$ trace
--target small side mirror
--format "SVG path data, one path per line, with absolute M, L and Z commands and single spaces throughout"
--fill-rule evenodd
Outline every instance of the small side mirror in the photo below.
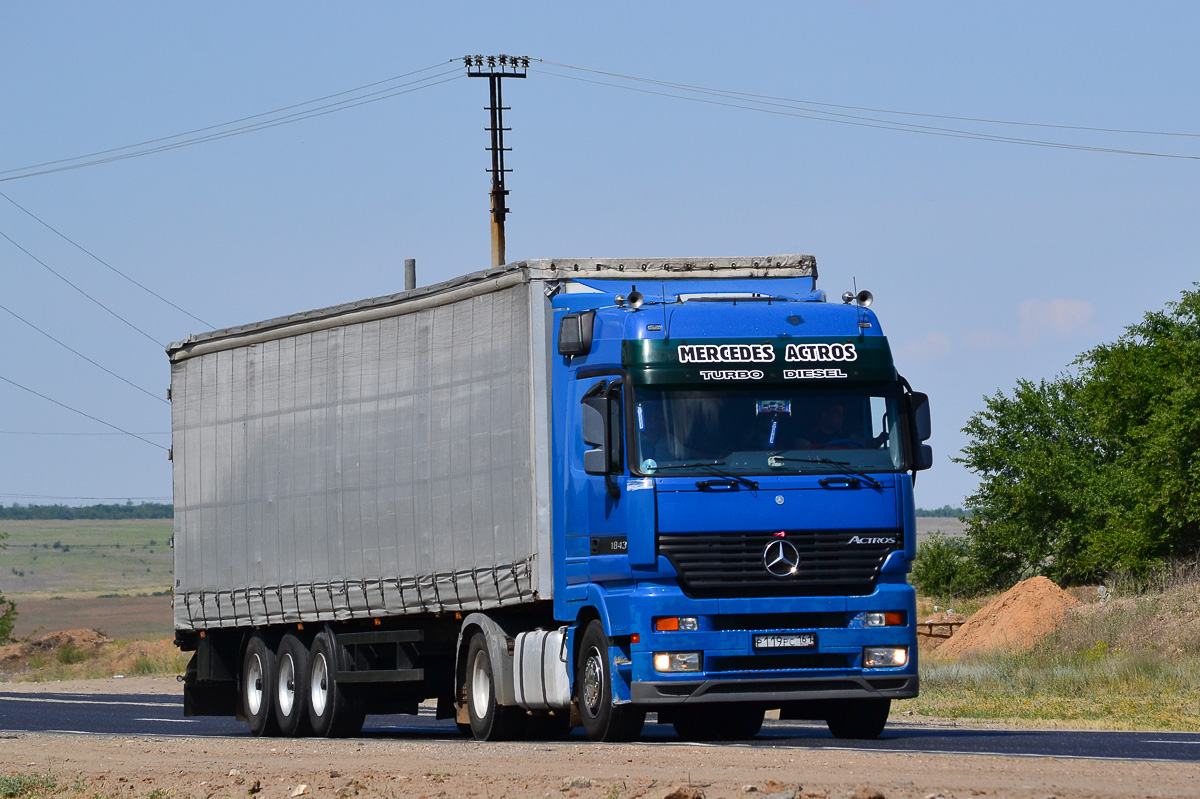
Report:
M 918 441 L 927 441 L 931 436 L 931 420 L 928 396 L 924 393 L 914 392 L 911 396 L 911 405 L 915 436 Z
M 583 462 L 584 472 L 589 475 L 603 476 L 608 474 L 608 455 L 606 451 L 602 446 L 598 448 L 585 450 L 583 454 Z
M 563 317 L 560 323 L 558 346 L 558 354 L 568 356 L 585 355 L 590 352 L 592 345 L 595 316 L 595 310 L 569 314 Z
M 932 467 L 934 460 L 933 451 L 931 446 L 927 444 L 922 444 L 918 449 L 916 455 L 916 462 L 913 467 L 915 471 L 926 470 Z

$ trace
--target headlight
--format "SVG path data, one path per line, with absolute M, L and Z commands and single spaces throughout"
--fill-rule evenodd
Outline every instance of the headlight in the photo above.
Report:
M 908 647 L 864 647 L 863 652 L 863 668 L 902 667 L 908 663 Z
M 655 670 L 659 672 L 699 672 L 701 667 L 701 652 L 685 652 L 683 653 L 654 653 L 653 662 Z

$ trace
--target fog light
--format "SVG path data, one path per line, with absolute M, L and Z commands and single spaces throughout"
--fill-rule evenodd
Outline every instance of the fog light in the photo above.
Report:
M 908 647 L 866 647 L 863 651 L 863 668 L 902 667 L 908 663 Z
M 701 652 L 685 652 L 683 653 L 654 653 L 653 662 L 655 670 L 659 672 L 693 672 L 700 671 L 701 663 Z
M 695 617 L 661 617 L 654 620 L 655 631 L 695 631 L 699 629 L 698 624 L 698 619 Z
M 904 623 L 905 613 L 897 611 L 890 611 L 888 612 L 870 612 L 861 614 L 861 618 L 865 627 L 902 626 Z

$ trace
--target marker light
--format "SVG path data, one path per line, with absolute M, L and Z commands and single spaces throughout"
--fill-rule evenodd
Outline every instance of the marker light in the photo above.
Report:
M 698 624 L 698 619 L 695 617 L 662 617 L 654 620 L 654 629 L 659 632 L 666 631 L 695 631 L 699 629 Z
M 864 647 L 863 652 L 863 668 L 872 668 L 902 667 L 908 663 L 908 647 Z
M 653 662 L 655 670 L 659 672 L 699 672 L 701 665 L 701 652 L 685 652 L 683 653 L 654 653 Z

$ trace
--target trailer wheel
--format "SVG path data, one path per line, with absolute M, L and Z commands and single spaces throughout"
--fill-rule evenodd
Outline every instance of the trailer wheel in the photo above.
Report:
M 891 698 L 878 699 L 850 700 L 836 704 L 838 715 L 827 718 L 826 723 L 834 736 L 841 739 L 875 739 L 881 734 L 886 724 L 890 710 Z
M 279 731 L 274 712 L 273 701 L 277 671 L 274 651 L 262 635 L 256 634 L 250 638 L 245 653 L 241 676 L 242 706 L 251 734 L 257 736 L 276 736 Z
M 365 716 L 360 704 L 339 684 L 336 677 L 338 659 L 331 634 L 326 630 L 316 636 L 309 651 L 308 706 L 309 721 L 316 736 L 333 738 L 353 736 L 361 731 Z
M 575 679 L 577 688 L 576 695 L 583 727 L 590 740 L 608 742 L 629 741 L 638 737 L 645 722 L 645 711 L 626 705 L 613 705 L 611 664 L 608 653 L 609 641 L 599 620 L 593 620 L 586 626 L 581 642 Z
M 275 707 L 280 734 L 289 737 L 300 737 L 311 733 L 307 711 L 309 666 L 308 648 L 294 634 L 288 633 L 281 639 L 277 656 L 276 702 Z
M 499 706 L 496 701 L 495 676 L 484 633 L 476 633 L 471 640 L 467 653 L 466 690 L 471 732 L 476 739 L 485 741 L 508 740 L 519 736 L 523 726 L 523 712 L 520 708 Z
M 749 739 L 755 737 L 761 728 L 766 711 L 761 708 L 713 705 L 701 706 L 685 707 L 675 711 L 673 725 L 680 738 L 690 741 L 728 741 Z

